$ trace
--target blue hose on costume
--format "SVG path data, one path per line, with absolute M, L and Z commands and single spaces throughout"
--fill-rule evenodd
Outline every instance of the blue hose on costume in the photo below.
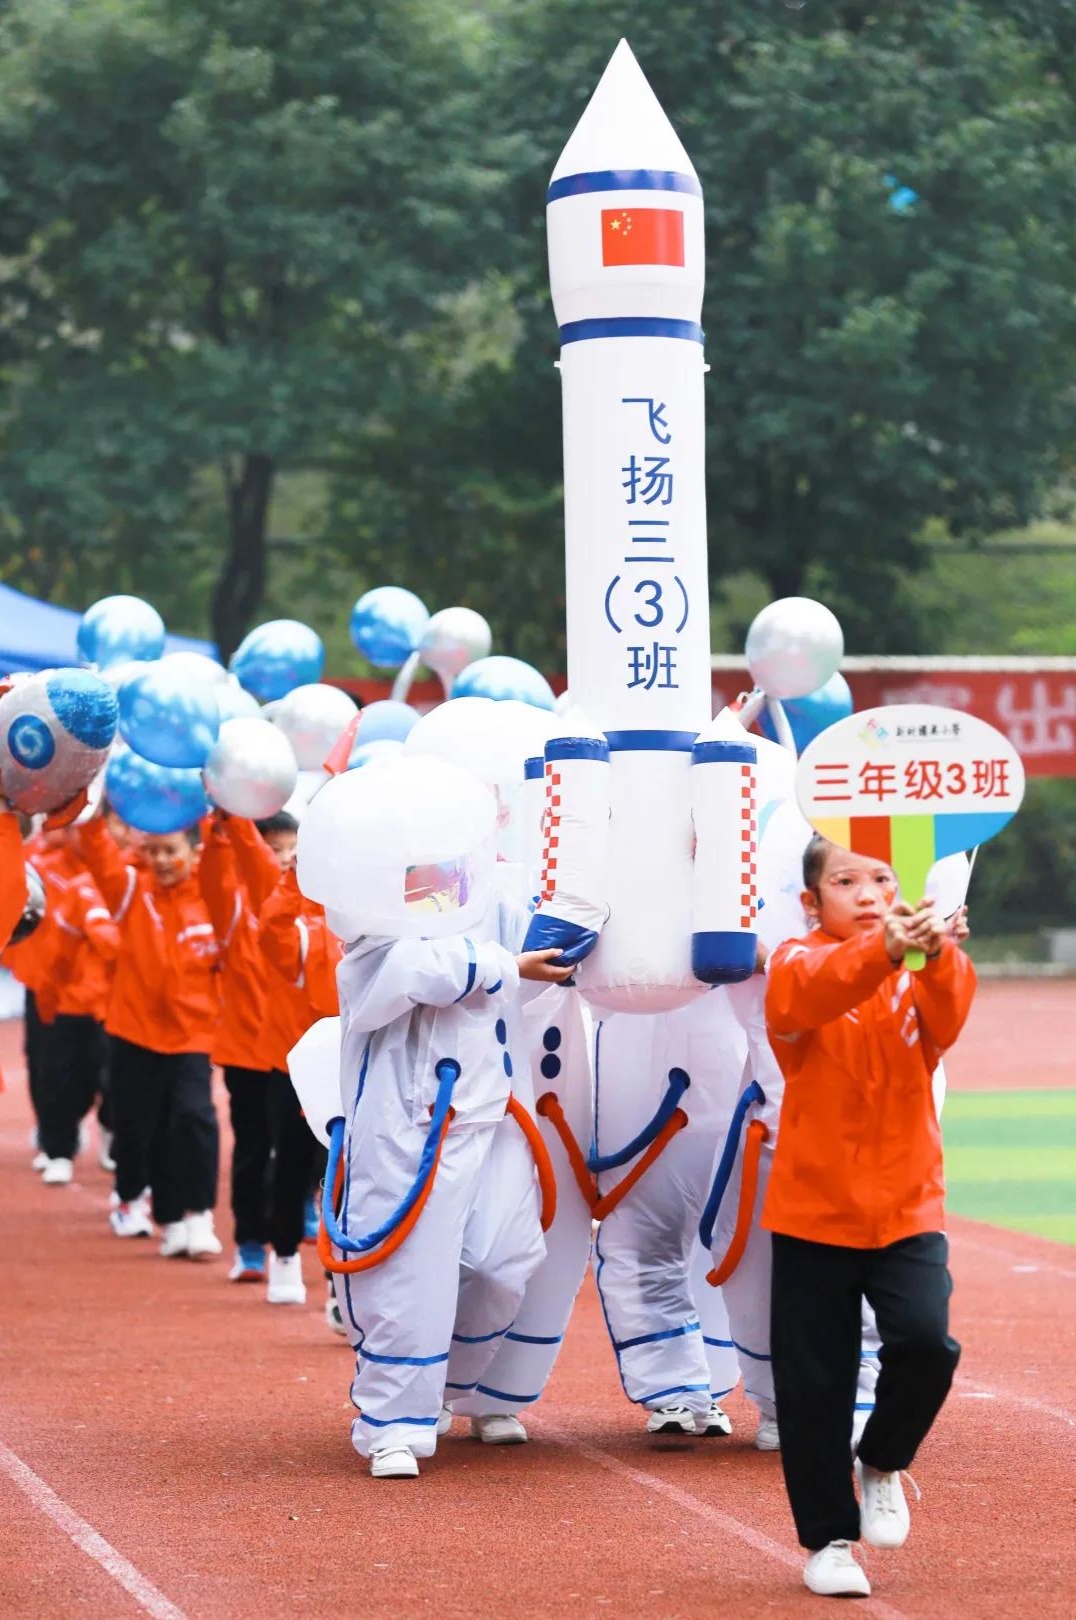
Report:
M 735 1108 L 711 1190 L 700 1220 L 699 1231 L 700 1241 L 706 1250 L 711 1250 L 714 1225 L 729 1182 L 739 1146 L 747 1112 L 753 1104 L 766 1102 L 764 1092 L 756 1080 L 752 1080 L 739 1098 Z
M 604 1156 L 598 1155 L 595 1142 L 587 1158 L 587 1167 L 593 1174 L 619 1168 L 644 1151 L 657 1137 L 675 1112 L 684 1093 L 690 1084 L 689 1076 L 681 1068 L 672 1068 L 669 1073 L 667 1091 L 652 1119 L 636 1137 L 617 1153 Z
M 342 1156 L 347 1122 L 342 1117 L 333 1121 L 330 1128 L 330 1144 L 322 1201 L 322 1216 L 326 1231 L 333 1245 L 344 1252 L 359 1254 L 375 1249 L 397 1228 L 415 1204 L 432 1170 L 440 1142 L 442 1130 L 450 1108 L 455 1083 L 461 1072 L 459 1063 L 452 1059 L 442 1059 L 436 1066 L 438 1090 L 426 1139 L 423 1147 L 415 1180 L 396 1210 L 373 1232 L 358 1238 L 350 1238 L 340 1229 L 333 1204 L 333 1193 Z

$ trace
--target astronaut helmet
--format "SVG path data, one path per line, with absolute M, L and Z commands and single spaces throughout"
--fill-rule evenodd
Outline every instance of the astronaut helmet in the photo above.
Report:
M 299 830 L 297 872 L 301 892 L 326 907 L 328 925 L 346 941 L 368 936 L 395 938 L 439 938 L 467 932 L 486 916 L 494 902 L 494 873 L 496 857 L 496 801 L 491 791 L 466 770 L 435 757 L 397 755 L 346 773 L 327 783 L 310 805 Z

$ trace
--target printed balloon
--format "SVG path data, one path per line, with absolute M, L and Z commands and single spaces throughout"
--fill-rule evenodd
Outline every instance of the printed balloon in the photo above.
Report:
M 231 814 L 256 820 L 271 816 L 283 809 L 297 788 L 298 770 L 293 750 L 287 738 L 268 720 L 247 717 L 225 721 L 206 761 L 204 772 L 205 787 L 213 803 Z
M 291 618 L 267 622 L 251 631 L 244 639 L 232 657 L 229 667 L 245 689 L 262 702 L 280 699 L 297 687 L 319 681 L 324 668 L 325 654 L 321 639 L 311 628 Z
M 127 595 L 115 595 L 97 601 L 83 615 L 77 634 L 78 653 L 83 662 L 103 670 L 131 660 L 155 660 L 163 654 L 165 643 L 165 627 L 160 615 L 152 606 L 141 599 Z
M 183 655 L 162 659 L 124 683 L 119 692 L 119 729 L 124 740 L 142 757 L 157 765 L 185 769 L 203 766 L 220 730 L 220 713 L 215 688 L 207 678 L 192 678 L 187 668 L 179 662 Z
M 117 729 L 117 698 L 108 683 L 93 671 L 76 669 L 57 669 L 17 678 L 9 691 L 0 698 L 0 791 L 14 807 L 28 814 L 45 813 L 61 808 L 90 784 L 104 764 Z
M 430 618 L 427 608 L 415 594 L 401 587 L 386 586 L 375 588 L 363 594 L 353 606 L 350 622 L 350 634 L 356 649 L 377 668 L 398 669 L 418 646 Z
M 110 805 L 121 819 L 141 832 L 151 834 L 170 834 L 192 826 L 209 811 L 200 770 L 170 768 L 153 763 L 122 744 L 115 749 L 108 765 L 105 778 L 105 793 Z

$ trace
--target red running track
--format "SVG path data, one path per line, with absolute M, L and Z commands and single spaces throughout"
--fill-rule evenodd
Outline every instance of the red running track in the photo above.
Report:
M 28 1108 L 8 1026 L 0 1032 L 10 1089 L 0 1102 L 0 1209 L 5 1237 L 0 1273 L 0 1616 L 87 1620 L 256 1620 L 428 1616 L 805 1617 L 833 1606 L 804 1593 L 776 1456 L 755 1453 L 743 1400 L 730 1399 L 737 1430 L 731 1441 L 652 1442 L 621 1393 L 592 1288 L 584 1293 L 547 1397 L 528 1419 L 533 1442 L 525 1448 L 484 1448 L 461 1436 L 445 1442 L 418 1482 L 371 1482 L 349 1444 L 349 1351 L 323 1325 L 318 1273 L 307 1250 L 310 1308 L 268 1308 L 259 1290 L 227 1284 L 224 1263 L 163 1262 L 150 1242 L 120 1243 L 106 1229 L 108 1179 L 88 1161 L 71 1188 L 44 1188 L 29 1169 Z M 1076 1478 L 1076 1250 L 972 1223 L 954 1222 L 955 1330 L 966 1348 L 957 1388 L 914 1471 L 924 1494 L 905 1550 L 869 1555 L 876 1596 L 856 1611 L 879 1619 L 1071 1615 L 1076 1591 L 1073 1501 Z

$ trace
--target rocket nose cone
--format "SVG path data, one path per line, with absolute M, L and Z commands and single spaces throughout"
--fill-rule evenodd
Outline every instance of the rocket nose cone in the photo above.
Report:
M 608 170 L 646 169 L 672 171 L 695 177 L 693 165 L 643 72 L 626 39 L 621 39 L 553 171 L 552 182 L 569 175 Z

